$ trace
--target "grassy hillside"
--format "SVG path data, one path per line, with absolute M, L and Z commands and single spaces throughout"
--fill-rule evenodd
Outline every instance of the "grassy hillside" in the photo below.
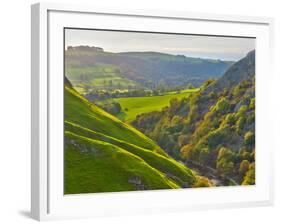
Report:
M 102 102 L 101 103 L 101 104 L 111 102 L 109 101 L 117 102 L 121 105 L 122 111 L 121 113 L 117 114 L 117 117 L 124 121 L 129 122 L 134 121 L 137 116 L 138 115 L 154 111 L 160 111 L 165 107 L 169 106 L 170 104 L 171 99 L 175 98 L 177 99 L 181 99 L 185 97 L 187 97 L 192 93 L 196 92 L 200 89 L 189 89 L 191 90 L 186 90 L 179 92 L 181 93 L 173 92 L 164 94 L 166 95 L 154 96 L 138 97 L 118 98 L 112 99 Z
M 152 189 L 165 189 L 187 187 L 191 187 L 197 180 L 192 171 L 183 165 L 177 162 L 166 154 L 156 143 L 129 125 L 126 124 L 89 102 L 76 91 L 68 84 L 65 87 L 65 194 L 106 192 Z
M 160 189 L 179 188 L 179 185 L 168 178 L 162 173 L 150 166 L 143 160 L 139 157 L 119 147 L 105 142 L 83 137 L 66 131 L 66 150 L 65 155 L 66 159 L 65 168 L 65 194 L 82 193 L 107 192 L 134 190 L 141 190 L 141 188 L 152 189 Z M 77 150 L 78 147 L 81 150 Z
M 76 90 L 81 93 L 86 93 L 92 89 L 99 89 L 99 88 L 103 89 L 107 88 L 108 89 L 121 89 L 119 90 L 135 87 L 138 85 L 135 81 L 130 80 L 123 76 L 117 66 L 107 64 L 97 64 L 93 66 L 81 67 L 66 67 L 66 72 L 67 76 L 71 81 Z
M 107 88 L 113 85 L 120 88 L 128 86 L 143 85 L 147 82 L 151 82 L 155 85 L 158 85 L 160 81 L 168 85 L 176 86 L 191 83 L 198 86 L 206 79 L 212 77 L 220 77 L 234 62 L 187 57 L 180 55 L 165 54 L 157 52 L 134 52 L 116 53 L 106 52 L 102 50 L 97 50 L 93 47 L 81 46 L 77 47 L 71 47 L 65 51 L 65 59 L 66 75 L 73 84 L 73 86 L 83 93 L 89 88 L 93 86 L 98 87 L 102 86 Z M 98 75 L 98 79 L 94 78 Z
M 162 151 L 158 145 L 153 141 L 140 132 L 128 125 L 119 120 L 88 101 L 77 92 L 71 88 L 66 86 L 65 89 L 65 120 L 66 120 L 90 129 L 125 141 L 130 140 L 131 143 L 154 151 Z

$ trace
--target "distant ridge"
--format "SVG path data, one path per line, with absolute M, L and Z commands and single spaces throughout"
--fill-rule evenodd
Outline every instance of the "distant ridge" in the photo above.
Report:
M 224 88 L 228 88 L 232 87 L 236 85 L 242 81 L 254 77 L 255 71 L 255 50 L 249 52 L 246 56 L 230 67 L 221 78 L 208 87 L 205 91 L 205 92 L 209 92 L 214 90 L 219 91 L 220 91 Z
M 68 45 L 67 50 L 71 51 L 75 50 L 76 51 L 90 51 L 103 52 L 104 50 L 103 48 L 92 46 L 85 45 L 81 45 L 79 46 L 69 46 Z
M 98 73 L 91 73 L 90 71 L 99 70 L 100 75 L 111 77 L 115 74 L 120 77 L 122 77 L 142 85 L 148 82 L 152 82 L 155 86 L 162 82 L 170 86 L 183 85 L 191 83 L 195 86 L 200 86 L 206 79 L 221 77 L 234 62 L 230 61 L 207 59 L 188 57 L 181 55 L 175 55 L 158 52 L 127 52 L 115 53 L 104 51 L 104 49 L 94 46 L 79 46 L 75 47 L 69 46 L 65 53 L 67 76 L 74 86 L 74 88 L 77 82 L 80 85 L 91 85 L 93 78 Z M 77 76 L 71 69 L 76 69 L 82 69 Z M 115 71 L 111 72 L 107 73 L 109 67 Z M 85 74 L 87 72 L 87 76 L 82 77 L 81 74 Z M 84 73 L 83 69 L 87 70 Z

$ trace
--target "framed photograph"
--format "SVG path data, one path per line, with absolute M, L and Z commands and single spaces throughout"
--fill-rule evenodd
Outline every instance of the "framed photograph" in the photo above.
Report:
M 271 119 L 267 95 L 271 85 L 272 69 L 272 38 L 273 20 L 268 18 L 176 12 L 111 9 L 100 9 L 93 7 L 40 3 L 32 6 L 32 197 L 32 217 L 39 220 L 90 217 L 217 208 L 269 205 L 273 202 L 272 142 L 269 131 Z

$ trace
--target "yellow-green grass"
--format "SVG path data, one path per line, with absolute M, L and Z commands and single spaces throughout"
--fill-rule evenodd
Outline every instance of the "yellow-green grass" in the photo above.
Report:
M 73 86 L 79 93 L 83 94 L 87 92 L 87 86 L 93 88 L 100 87 L 104 88 L 108 87 L 113 88 L 118 88 L 122 89 L 123 88 L 127 89 L 129 86 L 133 87 L 137 85 L 137 83 L 122 76 L 118 67 L 112 65 L 108 65 L 98 64 L 98 65 L 86 67 L 70 67 L 66 66 L 66 75 L 73 85 Z
M 88 193 L 105 192 L 112 192 L 137 190 L 137 186 L 129 181 L 131 179 L 137 177 L 146 188 L 151 190 L 156 189 L 172 189 L 181 188 L 175 182 L 167 177 L 156 169 L 148 165 L 145 161 L 131 153 L 117 146 L 104 142 L 80 136 L 69 132 L 65 132 L 65 186 L 64 193 L 67 194 Z
M 164 189 L 179 188 L 185 186 L 191 186 L 196 182 L 196 178 L 191 170 L 176 161 L 170 157 L 153 141 L 129 125 L 124 123 L 118 119 L 99 108 L 88 101 L 72 88 L 66 85 L 65 88 L 65 194 L 108 192 L 139 190 L 137 185 L 129 181 L 132 179 L 137 178 L 146 189 Z
M 82 126 L 89 129 L 102 133 L 121 140 L 127 141 L 140 147 L 143 147 L 150 150 L 160 152 L 160 151 L 165 152 L 152 140 L 139 131 L 110 114 L 91 103 L 70 87 L 65 86 L 65 101 L 64 106 L 65 114 L 65 120 Z
M 110 101 L 114 101 L 120 103 L 122 109 L 121 113 L 117 115 L 117 117 L 124 121 L 129 123 L 135 119 L 137 115 L 154 111 L 161 111 L 164 107 L 169 106 L 170 100 L 173 98 L 181 99 L 185 97 L 187 97 L 192 93 L 196 92 L 200 89 L 187 89 L 189 90 L 184 90 L 180 93 L 174 92 L 167 93 L 163 95 L 157 96 L 137 97 L 117 98 L 109 100 Z
M 140 157 L 147 163 L 151 166 L 157 169 L 163 173 L 168 174 L 171 178 L 175 177 L 176 184 L 185 185 L 191 185 L 195 180 L 192 172 L 185 166 L 179 163 L 170 157 L 165 155 L 162 155 L 158 153 L 135 145 L 106 135 L 91 130 L 70 122 L 65 121 L 65 129 L 72 132 L 85 137 L 102 141 L 112 144 L 121 148 L 135 155 Z

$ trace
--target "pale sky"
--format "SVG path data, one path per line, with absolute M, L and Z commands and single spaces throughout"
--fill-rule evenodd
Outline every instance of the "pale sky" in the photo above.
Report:
M 111 31 L 83 30 L 82 29 L 65 29 L 65 46 L 72 46 L 87 45 L 91 46 L 102 47 L 105 51 L 117 53 L 118 52 L 126 52 L 137 51 L 139 52 L 152 51 L 177 55 L 183 55 L 193 57 L 207 58 L 236 61 L 244 57 L 247 53 L 255 48 L 255 38 L 249 38 L 225 37 L 190 35 L 143 33 L 133 32 Z

